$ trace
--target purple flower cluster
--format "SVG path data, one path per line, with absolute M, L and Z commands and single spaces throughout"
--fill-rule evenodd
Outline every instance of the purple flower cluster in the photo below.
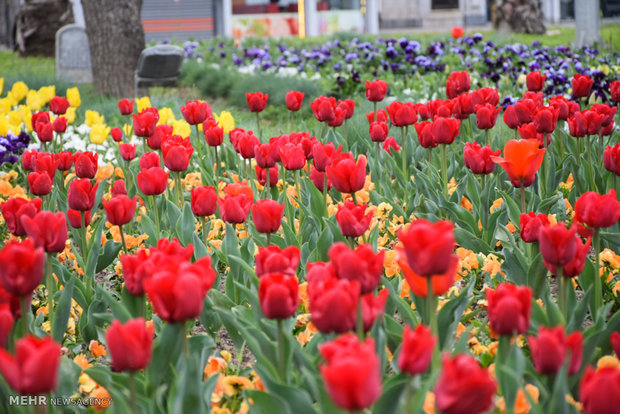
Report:
M 18 161 L 21 154 L 29 145 L 31 138 L 29 134 L 23 131 L 19 135 L 15 135 L 9 132 L 6 137 L 0 136 L 0 165 L 7 163 L 14 163 Z

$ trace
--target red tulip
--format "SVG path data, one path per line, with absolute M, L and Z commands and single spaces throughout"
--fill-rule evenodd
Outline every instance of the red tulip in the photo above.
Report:
M 522 213 L 520 216 L 520 234 L 523 241 L 527 243 L 531 243 L 538 242 L 539 238 L 539 233 L 541 228 L 549 225 L 549 220 L 545 214 L 536 214 L 533 212 L 529 212 L 528 214 Z
M 52 127 L 55 133 L 63 133 L 66 131 L 67 127 L 67 119 L 61 116 L 56 118 L 52 124 Z
M 359 245 L 355 250 L 351 250 L 344 242 L 339 242 L 332 245 L 329 250 L 329 256 L 337 277 L 341 279 L 355 280 L 359 282 L 362 294 L 366 294 L 375 290 L 379 284 L 383 273 L 384 255 L 385 251 L 381 250 L 379 253 L 375 254 L 371 246 L 367 244 Z
M 538 337 L 528 336 L 528 342 L 532 356 L 533 363 L 537 372 L 544 375 L 554 375 L 558 373 L 565 361 L 567 356 L 567 347 L 571 352 L 568 374 L 571 375 L 579 371 L 581 365 L 582 353 L 582 333 L 576 332 L 566 338 L 563 326 L 548 328 L 543 326 L 539 328 Z
M 383 100 L 387 92 L 388 83 L 382 80 L 375 80 L 371 82 L 366 80 L 366 97 L 369 101 L 374 102 L 378 102 Z
M 587 135 L 594 135 L 599 134 L 602 128 L 604 117 L 599 113 L 593 110 L 584 110 L 582 113 L 587 123 Z
M 245 221 L 250 211 L 253 201 L 253 199 L 246 194 L 241 193 L 239 194 L 233 194 L 227 195 L 223 198 L 219 198 L 218 201 L 221 217 L 223 221 L 235 224 L 246 222 Z
M 127 195 L 126 185 L 124 180 L 120 179 L 120 180 L 115 181 L 112 187 L 111 192 L 113 196 L 122 194 L 123 195 Z
M 325 179 L 326 173 L 321 172 L 314 167 L 312 167 L 310 174 L 310 179 L 315 186 L 320 192 L 324 192 Z M 330 181 L 328 179 L 328 190 L 331 189 L 332 185 Z
M 438 117 L 449 118 L 452 116 L 453 106 L 453 101 L 451 100 L 434 99 L 427 103 L 425 106 L 430 114 L 430 116 L 426 116 L 426 118 L 434 119 Z M 419 107 L 420 112 L 424 112 L 420 109 L 423 107 Z
M 363 328 L 364 332 L 369 332 L 372 328 L 377 319 L 381 319 L 385 311 L 385 305 L 389 296 L 389 291 L 386 289 L 382 289 L 376 296 L 371 292 L 366 294 L 361 297 L 362 305 L 362 312 Z
M 338 106 L 342 108 L 345 112 L 345 119 L 349 119 L 353 116 L 355 108 L 355 101 L 351 99 L 345 99 L 343 100 L 338 102 Z
M 538 106 L 536 102 L 530 99 L 522 99 L 517 102 L 514 106 L 515 113 L 520 124 L 524 124 L 532 122 L 537 111 Z
M 609 339 L 616 356 L 620 358 L 620 332 L 612 332 Z
M 398 236 L 403 245 L 409 267 L 417 274 L 428 277 L 435 275 L 442 274 L 449 270 L 451 264 L 451 260 L 455 246 L 455 240 L 452 223 L 448 221 L 444 220 L 432 223 L 424 219 L 418 219 L 411 223 L 409 227 L 399 232 Z
M 577 245 L 575 237 L 576 230 L 575 226 L 568 229 L 562 224 L 558 224 L 551 226 L 544 226 L 540 229 L 538 239 L 543 260 L 551 265 L 560 266 L 568 264 L 575 256 L 577 249 Z
M 555 108 L 551 107 L 540 107 L 537 111 L 534 117 L 534 123 L 537 133 L 548 134 L 552 133 L 555 129 L 559 113 Z
M 134 217 L 137 205 L 136 198 L 130 198 L 125 195 L 116 195 L 108 201 L 103 201 L 103 203 L 108 221 L 113 225 L 123 226 L 129 223 Z
M 41 198 L 35 198 L 30 201 L 20 197 L 13 197 L 4 202 L 0 203 L 0 209 L 6 225 L 9 232 L 16 236 L 20 237 L 26 235 L 26 231 L 21 222 L 21 218 L 25 216 L 29 217 L 33 217 L 41 210 L 42 202 Z
M 161 147 L 165 166 L 171 171 L 184 171 L 188 168 L 190 160 L 194 150 L 189 138 L 183 138 L 178 135 L 175 135 L 168 137 L 162 142 Z
M 591 246 L 591 238 L 588 238 L 587 242 L 584 244 L 579 236 L 575 235 L 575 241 L 577 246 L 575 256 L 566 264 L 562 268 L 562 277 L 571 278 L 580 275 L 584 268 Z M 545 261 L 544 263 L 547 268 L 552 274 L 557 275 L 557 266 L 549 263 Z
M 330 181 L 336 189 L 342 193 L 353 193 L 360 190 L 364 187 L 366 176 L 366 167 L 367 161 L 365 156 L 359 155 L 357 163 L 349 152 L 336 155 L 332 160 L 332 164 L 326 167 L 326 172 Z
M 391 121 L 393 125 L 399 127 L 406 126 L 414 124 L 417 120 L 417 114 L 412 104 L 410 103 L 403 103 L 396 101 L 389 105 L 386 109 L 389 115 Z
M 620 101 L 620 81 L 613 81 L 610 85 L 610 92 L 611 98 L 614 102 L 619 103 Z
M 529 73 L 526 77 L 526 84 L 529 91 L 537 92 L 541 91 L 544 87 L 546 76 L 537 71 Z
M 494 289 L 486 288 L 486 296 L 488 303 L 488 314 L 489 324 L 493 331 L 500 335 L 511 336 L 526 333 L 529 327 L 532 296 L 532 289 L 528 286 L 518 286 L 508 283 L 501 283 Z
M 33 149 L 34 150 L 29 150 L 25 151 L 22 155 L 22 167 L 23 167 L 25 171 L 33 171 L 34 167 L 33 165 L 35 160 L 38 153 L 38 151 Z
M 217 147 L 223 143 L 223 138 L 224 134 L 223 130 L 217 123 L 213 118 L 207 118 L 203 124 L 203 130 L 205 135 L 205 139 L 208 145 L 213 147 Z
M 74 159 L 74 163 L 75 171 L 76 175 L 80 178 L 86 178 L 90 179 L 94 178 L 97 172 L 98 166 L 98 154 L 93 152 L 88 151 L 86 152 L 76 153 Z
M 159 114 L 154 111 L 148 110 L 148 108 L 137 114 L 133 114 L 133 124 L 134 134 L 139 137 L 143 137 L 147 138 L 152 136 L 155 132 L 156 125 L 159 119 Z
M 92 186 L 90 179 L 73 179 L 70 183 L 67 195 L 67 201 L 70 209 L 81 211 L 89 211 L 93 208 L 98 187 L 98 183 Z
M 487 411 L 492 407 L 497 388 L 497 384 L 491 377 L 487 369 L 482 368 L 474 358 L 466 354 L 457 355 L 452 358 L 446 353 L 443 357 L 442 370 L 435 389 L 435 396 L 436 406 L 439 411 L 446 414 L 479 414 Z
M 200 124 L 204 122 L 206 118 L 211 117 L 212 113 L 211 108 L 209 104 L 203 101 L 193 100 L 195 101 L 187 101 L 185 106 L 181 105 L 181 112 L 184 118 L 188 124 L 192 125 L 196 125 Z
M 52 181 L 49 176 L 45 171 L 36 171 L 28 174 L 27 179 L 29 186 L 30 191 L 33 195 L 38 196 L 44 196 L 48 195 L 51 191 L 52 185 Z
M 49 142 L 53 140 L 53 127 L 51 123 L 37 122 L 35 128 L 37 135 L 38 139 L 42 142 Z
M 357 205 L 350 200 L 346 200 L 344 204 L 339 205 L 336 217 L 340 230 L 345 237 L 361 237 L 369 228 L 373 215 L 372 210 L 365 214 L 367 208 L 366 204 Z
M 328 98 L 324 96 L 319 96 L 310 104 L 314 115 L 316 119 L 320 122 L 327 122 L 331 121 L 335 118 L 336 104 L 336 100 L 332 97 Z
M 431 127 L 431 133 L 433 140 L 439 144 L 452 144 L 459 132 L 460 124 L 460 120 L 452 118 L 437 117 L 433 122 L 430 127 Z
M 569 107 L 568 100 L 562 96 L 556 96 L 551 98 L 549 102 L 549 106 L 553 108 L 557 111 L 558 115 L 558 120 L 567 120 L 569 117 Z
M 53 154 L 39 152 L 33 155 L 32 165 L 34 171 L 42 171 L 46 172 L 52 181 L 54 180 L 59 162 Z
M 139 165 L 141 172 L 151 168 L 156 167 L 160 167 L 160 162 L 161 162 L 159 154 L 156 152 L 145 152 L 140 158 Z
M 268 319 L 286 319 L 295 315 L 299 303 L 298 284 L 297 277 L 280 273 L 266 273 L 260 278 L 258 295 L 262 312 Z
M 451 34 L 454 39 L 458 39 L 462 37 L 464 35 L 464 31 L 463 27 L 459 26 L 454 26 L 451 30 Z
M 588 121 L 583 113 L 577 111 L 572 117 L 568 118 L 569 132 L 572 137 L 585 137 L 588 132 Z
M 287 92 L 285 99 L 286 106 L 288 110 L 293 111 L 299 111 L 303 102 L 304 96 L 304 92 L 294 91 L 292 90 Z
M 49 107 L 52 112 L 57 115 L 64 115 L 69 107 L 70 106 L 69 102 L 65 97 L 55 96 L 50 100 L 49 105 Z
M 33 240 L 36 247 L 41 247 L 48 253 L 59 253 L 64 251 L 68 234 L 66 218 L 62 212 L 54 213 L 47 211 L 41 211 L 31 218 L 25 215 L 21 217 L 22 224 L 29 238 Z
M 396 153 L 397 152 L 402 148 L 398 144 L 394 137 L 387 137 L 383 144 L 383 149 L 388 152 L 388 154 L 392 155 L 392 151 L 393 149 Z
M 274 200 L 266 199 L 257 201 L 257 203 L 252 206 L 252 218 L 257 231 L 260 233 L 272 233 L 277 232 L 281 224 L 284 208 L 284 204 L 281 204 Z
M 339 408 L 350 411 L 362 410 L 370 406 L 377 400 L 381 393 L 381 367 L 380 360 L 375 351 L 374 339 L 370 338 L 361 343 L 354 334 L 346 334 L 333 341 L 325 343 L 318 348 L 326 362 L 319 367 L 328 392 L 331 398 Z
M 590 95 L 591 89 L 593 84 L 593 80 L 587 75 L 575 74 L 572 80 L 572 91 L 573 97 L 578 98 L 586 97 Z
M 261 92 L 255 92 L 253 93 L 246 93 L 246 98 L 248 106 L 251 112 L 261 112 L 265 109 L 268 99 L 268 94 L 264 94 Z
M 612 189 L 606 194 L 600 195 L 594 191 L 587 192 L 580 196 L 575 205 L 575 220 L 594 228 L 605 228 L 613 226 L 620 218 L 620 204 L 617 200 L 616 192 Z
M 254 151 L 254 155 L 256 160 L 257 166 L 263 169 L 275 167 L 276 162 L 272 156 L 272 144 L 266 143 L 268 144 L 259 144 L 255 146 Z
M 539 144 L 537 140 L 528 139 L 526 140 L 509 140 L 504 148 L 504 158 L 492 156 L 491 159 L 502 167 L 508 175 L 513 186 L 518 188 L 531 186 L 535 180 L 535 176 L 542 163 L 546 149 L 540 149 Z
M 343 107 L 336 106 L 335 110 L 334 111 L 334 118 L 329 121 L 327 121 L 328 126 L 333 128 L 341 126 L 344 122 L 346 114 L 346 109 L 341 108 Z
M 5 350 L 0 348 L 0 372 L 12 390 L 22 395 L 39 395 L 48 394 L 56 389 L 58 380 L 58 370 L 62 348 L 51 338 L 39 338 L 29 335 L 18 340 L 15 346 L 15 352 L 14 356 Z
M 139 249 L 135 255 L 121 255 L 119 256 L 122 266 L 122 276 L 125 282 L 125 287 L 130 294 L 134 296 L 140 296 L 144 295 L 143 280 L 152 275 L 146 271 L 148 267 L 142 266 L 150 260 L 152 262 L 157 261 L 157 255 L 153 256 L 147 255 L 146 250 L 144 249 Z M 155 266 L 148 266 L 149 271 L 151 267 L 155 269 Z
M 133 113 L 134 100 L 122 99 L 118 101 L 118 107 L 121 114 L 121 115 L 125 116 Z
M 36 248 L 32 239 L 27 239 L 22 242 L 16 241 L 8 241 L 0 251 L 0 282 L 5 290 L 12 295 L 17 296 L 30 296 L 36 287 L 41 283 L 43 276 L 43 268 L 45 260 L 45 254 L 43 248 Z
M 333 143 L 322 144 L 318 142 L 313 145 L 312 151 L 313 155 L 313 164 L 316 169 L 320 172 L 325 172 L 326 167 L 331 164 L 333 158 L 337 156 L 341 153 L 342 147 L 340 146 L 336 149 Z
M 504 123 L 510 128 L 513 129 L 517 129 L 520 124 L 521 126 L 521 124 L 517 116 L 515 105 L 511 105 L 506 108 L 504 112 L 503 119 Z
M 407 324 L 403 330 L 402 339 L 402 344 L 398 359 L 398 366 L 400 371 L 412 375 L 424 374 L 428 369 L 430 365 L 434 349 L 437 342 L 437 337 L 433 336 L 431 330 L 423 324 L 419 324 L 414 331 Z
M 582 378 L 579 391 L 580 397 L 580 401 L 582 402 L 585 414 L 600 414 L 617 413 L 620 402 L 620 370 L 616 367 L 604 367 L 600 368 L 595 371 L 592 367 L 588 366 Z
M 214 187 L 212 186 L 202 186 L 191 189 L 191 208 L 195 216 L 200 217 L 204 217 L 214 215 L 217 209 L 217 203 L 218 197 Z
M 446 293 L 454 283 L 454 279 L 457 273 L 459 260 L 457 255 L 452 255 L 449 260 L 448 270 L 441 274 L 433 274 L 429 276 L 421 275 L 415 272 L 409 265 L 406 259 L 406 253 L 401 249 L 397 249 L 398 253 L 398 264 L 413 294 L 418 297 L 424 298 L 428 296 L 428 279 L 431 278 L 432 292 L 433 296 L 439 296 Z
M 121 156 L 125 161 L 129 161 L 133 160 L 136 156 L 136 148 L 135 144 L 126 143 L 122 143 L 119 147 L 121 155 Z
M 256 266 L 255 272 L 258 277 L 268 273 L 281 273 L 294 276 L 297 272 L 297 268 L 300 262 L 300 250 L 295 246 L 289 246 L 282 250 L 277 246 L 260 247 L 258 248 L 258 252 L 255 258 Z
M 124 371 L 135 372 L 146 368 L 151 360 L 154 329 L 152 325 L 147 326 L 143 317 L 129 320 L 123 324 L 117 319 L 114 320 L 108 329 L 105 336 L 108 348 L 112 362 L 111 366 L 114 371 Z
M 415 128 L 417 133 L 418 140 L 421 146 L 425 148 L 434 148 L 439 145 L 432 133 L 432 123 L 429 121 L 423 121 L 415 124 Z
M 446 85 L 446 94 L 449 99 L 453 99 L 462 93 L 469 91 L 471 86 L 469 74 L 466 70 L 461 72 L 452 72 L 448 78 Z
M 489 104 L 480 104 L 476 106 L 476 122 L 479 129 L 487 130 L 493 128 L 496 122 L 497 116 L 501 108 L 497 108 L 493 105 Z
M 157 166 L 144 169 L 136 175 L 137 185 L 142 193 L 148 196 L 161 194 L 166 190 L 168 182 L 169 173 L 158 166 Z
M 285 169 L 293 171 L 302 169 L 305 166 L 306 160 L 303 150 L 300 146 L 290 143 L 284 145 L 279 148 L 279 152 L 282 163 Z
M 492 172 L 495 166 L 495 162 L 490 158 L 493 156 L 500 156 L 500 150 L 493 151 L 490 146 L 481 147 L 477 142 L 470 143 L 469 142 L 465 144 L 464 153 L 464 158 L 465 166 L 471 170 L 475 174 L 488 174 Z
M 45 111 L 40 111 L 32 114 L 31 121 L 31 126 L 33 130 L 36 130 L 36 125 L 39 123 L 50 123 L 51 121 L 49 112 Z
M 156 125 L 153 135 L 147 138 L 147 143 L 148 147 L 152 150 L 156 150 L 161 149 L 161 142 L 166 138 L 173 135 L 174 130 L 172 126 L 166 124 Z
M 357 306 L 360 299 L 360 285 L 358 281 L 351 281 L 343 279 L 327 278 L 328 279 L 309 282 L 308 286 L 309 302 L 312 323 L 316 326 L 319 331 L 323 333 L 331 333 L 329 332 L 341 333 L 349 331 L 355 327 Z
M 607 127 L 612 124 L 613 124 L 614 120 L 614 116 L 615 116 L 618 108 L 614 105 L 613 107 L 607 104 L 594 104 L 591 106 L 591 110 L 592 110 L 599 114 L 603 118 L 601 126 L 603 127 Z
M 54 154 L 54 161 L 57 165 L 58 170 L 67 171 L 71 169 L 74 163 L 74 156 L 71 152 L 67 151 L 62 151 L 59 153 Z
M 81 211 L 70 209 L 68 209 L 67 214 L 71 227 L 77 229 L 82 228 L 81 217 Z M 91 218 L 91 210 L 87 211 L 84 211 L 84 223 L 87 228 L 90 224 Z
M 248 131 L 246 132 L 241 132 L 237 134 L 237 139 L 235 148 L 244 159 L 251 159 L 255 157 L 255 147 L 260 144 L 260 140 L 256 137 L 252 131 Z
M 375 112 L 370 112 L 366 114 L 366 118 L 367 118 L 369 123 L 371 123 L 375 121 L 380 122 L 387 122 L 389 118 L 387 113 L 384 109 L 380 109 L 376 111 L 376 115 Z
M 211 258 L 206 256 L 193 263 L 168 260 L 160 266 L 152 276 L 143 281 L 144 289 L 153 306 L 153 310 L 160 318 L 169 323 L 183 322 L 198 317 L 201 313 L 204 299 L 216 279 L 216 275 L 211 266 Z
M 609 171 L 615 174 L 615 175 L 620 176 L 620 143 L 616 143 L 614 147 L 607 146 L 604 151 L 604 155 L 603 159 L 605 168 Z
M 277 184 L 278 180 L 278 166 L 273 167 L 269 168 L 269 186 L 274 188 Z M 256 168 L 257 179 L 260 185 L 265 186 L 267 181 L 267 170 L 262 168 L 257 165 Z

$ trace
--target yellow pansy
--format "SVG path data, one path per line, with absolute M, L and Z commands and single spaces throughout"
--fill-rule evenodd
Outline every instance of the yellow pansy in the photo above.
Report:
M 189 137 L 191 134 L 191 128 L 189 124 L 184 120 L 175 120 L 172 125 L 173 127 L 173 134 L 182 136 L 183 137 Z
M 173 112 L 171 108 L 167 107 L 164 107 L 159 110 L 159 116 L 158 125 L 165 124 L 171 125 L 175 120 L 175 117 Z
M 80 93 L 78 87 L 73 87 L 66 90 L 66 96 L 72 108 L 78 108 L 81 104 L 81 98 Z
M 104 122 L 104 117 L 96 111 L 92 110 L 87 110 L 85 116 L 85 123 L 86 125 L 91 127 L 96 124 L 103 124 Z
M 28 92 L 28 86 L 22 81 L 18 81 L 13 84 L 11 91 L 12 95 L 16 102 L 16 103 L 20 101 L 24 98 L 25 98 Z
M 223 130 L 224 133 L 228 133 L 235 128 L 235 122 L 233 117 L 231 113 L 227 111 L 222 111 L 219 116 L 217 114 L 213 114 L 215 119 Z
M 138 112 L 142 112 L 143 110 L 152 106 L 149 96 L 144 96 L 146 97 L 138 98 L 136 99 L 136 103 L 138 110 Z
M 44 104 L 39 93 L 37 91 L 31 90 L 27 92 L 26 105 L 33 111 L 39 111 Z
M 110 132 L 110 128 L 103 124 L 96 124 L 91 127 L 90 136 L 90 140 L 93 144 L 100 145 L 105 141 L 108 136 Z
M 69 107 L 66 112 L 64 116 L 67 120 L 68 125 L 69 124 L 71 124 L 75 121 L 76 113 L 76 107 Z

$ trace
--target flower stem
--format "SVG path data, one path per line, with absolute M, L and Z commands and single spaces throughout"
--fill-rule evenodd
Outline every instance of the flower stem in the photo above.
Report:
M 156 234 L 158 239 L 160 238 L 160 234 L 161 228 L 159 213 L 157 200 L 157 196 L 152 196 L 152 200 L 153 204 L 155 218 L 156 224 Z
M 205 247 L 207 247 L 208 243 L 208 233 L 206 229 L 206 217 L 202 216 L 198 218 L 199 219 L 201 223 L 203 240 Z
M 86 264 L 87 256 L 87 232 L 85 220 L 85 213 L 84 211 L 80 211 L 81 228 L 82 236 L 82 241 L 81 252 L 83 260 Z
M 525 192 L 525 188 L 522 184 L 520 188 L 521 197 L 521 201 L 522 213 L 526 213 L 526 201 Z
M 220 166 L 218 150 L 218 146 L 214 146 L 215 157 L 215 161 L 216 185 L 219 180 L 220 174 Z
M 268 166 L 266 169 L 266 177 L 265 188 L 267 188 L 267 193 L 269 197 L 270 195 L 270 169 Z
M 271 245 L 271 233 L 267 233 L 266 236 L 266 244 L 267 246 Z
M 556 277 L 559 283 L 559 306 L 566 325 L 568 324 L 569 320 L 569 313 L 567 303 L 567 297 L 569 285 L 566 279 L 562 274 L 562 266 L 557 265 Z
M 447 163 L 446 144 L 442 144 L 441 147 L 441 151 L 442 161 L 441 171 L 443 186 L 443 190 L 444 194 L 448 199 L 448 181 L 447 174 L 448 176 L 447 167 Z
M 364 341 L 365 337 L 363 322 L 363 316 L 362 299 L 360 295 L 358 302 L 356 320 L 356 333 L 360 341 Z
M 599 263 L 600 256 L 600 229 L 594 229 L 593 241 L 595 253 L 595 264 L 594 287 L 594 307 L 591 311 L 593 320 L 596 316 L 596 311 L 601 308 L 602 302 L 602 282 L 600 274 L 600 261 Z
M 326 172 L 323 172 L 324 176 L 323 190 L 323 194 L 325 209 L 325 217 L 328 217 L 327 199 L 328 187 L 328 177 Z
M 259 112 L 256 112 L 256 117 L 257 131 L 259 140 L 260 142 L 262 137 L 261 134 L 260 119 Z
M 351 195 L 352 198 L 355 205 L 359 204 L 358 203 L 356 197 L 356 192 L 352 192 Z
M 286 384 L 286 362 L 285 360 L 286 356 L 284 343 L 284 339 L 283 320 L 281 319 L 277 319 L 277 335 L 278 357 L 278 369 L 281 380 Z
M 45 272 L 45 276 L 48 293 L 48 319 L 50 322 L 50 326 L 51 328 L 54 320 L 54 310 L 55 306 L 54 301 L 54 297 L 56 290 L 56 283 L 53 276 L 52 267 L 52 260 L 53 256 L 50 252 L 46 254 Z
M 123 227 L 122 225 L 119 225 L 119 227 L 121 238 L 122 243 L 123 251 L 125 254 L 128 254 L 128 251 L 126 243 L 124 234 Z
M 591 138 L 588 134 L 587 141 L 588 166 L 590 175 L 590 183 L 591 187 L 590 190 L 593 191 L 597 191 L 596 185 L 594 179 L 594 172 L 592 163 L 591 148 Z
M 129 373 L 129 384 L 130 400 L 132 413 L 136 414 L 138 413 L 137 398 L 136 385 L 135 372 L 133 371 Z
M 26 296 L 20 296 L 19 298 L 21 314 L 20 318 L 21 322 L 22 330 L 22 337 L 30 333 L 28 321 L 28 317 L 30 313 L 29 304 L 29 298 Z
M 489 145 L 489 129 L 485 129 L 485 146 Z
M 401 152 L 402 160 L 402 171 L 406 181 L 408 181 L 407 172 L 407 168 L 406 161 L 407 161 L 405 145 L 405 140 L 404 127 L 400 126 L 401 134 L 401 140 L 402 144 L 401 148 L 402 154 Z

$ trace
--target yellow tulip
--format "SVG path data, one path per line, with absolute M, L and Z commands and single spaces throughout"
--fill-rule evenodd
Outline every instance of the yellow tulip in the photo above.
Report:
M 28 132 L 32 133 L 33 131 L 32 123 L 31 122 L 32 114 L 33 113 L 29 112 L 24 116 L 24 120 L 23 121 L 26 128 Z
M 173 112 L 171 108 L 168 107 L 164 107 L 159 110 L 159 118 L 158 125 L 165 124 L 171 125 L 175 120 L 175 117 Z
M 147 108 L 152 107 L 151 102 L 149 96 L 147 96 L 140 98 L 136 99 L 137 109 L 138 107 L 138 112 L 142 112 L 143 110 Z
M 91 127 L 90 136 L 90 140 L 93 144 L 100 145 L 105 141 L 108 136 L 110 132 L 110 128 L 106 127 L 106 125 L 98 123 Z
M 0 136 L 6 136 L 10 128 L 9 123 L 7 118 L 3 116 L 0 116 Z
M 20 114 L 18 111 L 14 110 L 13 110 L 8 113 L 8 121 L 9 123 L 14 125 L 18 125 L 22 123 L 22 119 L 20 118 Z
M 25 105 L 19 105 L 17 111 L 19 115 L 19 119 L 20 123 L 30 119 L 32 114 L 32 113 L 29 107 Z
M 222 111 L 219 116 L 216 114 L 214 114 L 215 119 L 223 130 L 224 133 L 228 133 L 234 129 L 235 127 L 235 122 L 233 117 L 231 113 L 227 111 Z
M 76 107 L 72 107 L 74 106 L 67 108 L 67 111 L 64 116 L 67 120 L 68 125 L 69 124 L 71 124 L 75 121 L 76 113 Z
M 11 103 L 9 99 L 7 98 L 4 98 L 0 99 L 0 115 L 8 113 L 11 109 Z
M 125 135 L 125 136 L 130 137 L 132 133 L 132 125 L 127 123 L 123 125 L 123 131 Z
M 25 98 L 28 92 L 28 87 L 23 81 L 19 81 L 15 83 L 14 83 L 12 87 L 11 91 L 15 100 L 18 102 Z
M 80 107 L 81 103 L 81 96 L 78 87 L 73 87 L 66 90 L 66 96 L 71 106 L 71 107 L 76 108 Z
M 92 110 L 87 110 L 85 116 L 85 123 L 86 125 L 91 127 L 96 124 L 103 124 L 104 122 L 104 117 L 96 111 Z
M 189 137 L 191 134 L 191 128 L 189 124 L 184 120 L 177 120 L 173 122 L 173 134 L 182 136 L 183 137 Z
M 47 86 L 41 87 L 38 91 L 40 97 L 44 104 L 47 104 L 56 94 L 54 85 L 50 85 L 52 86 Z
M 34 90 L 31 90 L 27 92 L 26 104 L 32 111 L 39 111 L 42 107 L 44 105 L 38 92 Z

